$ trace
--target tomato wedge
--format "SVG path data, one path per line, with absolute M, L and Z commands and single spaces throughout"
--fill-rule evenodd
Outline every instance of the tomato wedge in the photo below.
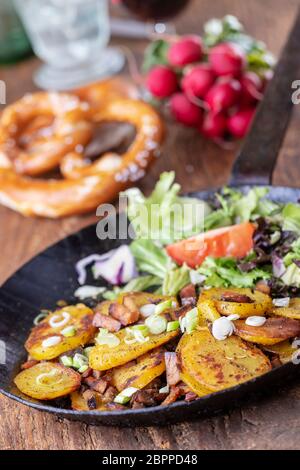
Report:
M 210 256 L 215 258 L 226 257 L 232 257 L 241 258 L 247 255 L 253 247 L 253 235 L 256 228 L 255 225 L 249 222 L 209 231 L 188 239 L 177 242 L 167 247 L 167 252 L 172 259 L 176 261 L 179 265 L 186 263 L 189 267 L 194 268 L 202 264 L 206 257 Z

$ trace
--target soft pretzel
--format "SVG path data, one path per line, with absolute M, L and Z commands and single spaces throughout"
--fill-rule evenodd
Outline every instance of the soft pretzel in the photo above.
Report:
M 83 102 L 76 96 L 64 94 L 41 92 L 26 96 L 4 110 L 0 122 L 0 159 L 1 165 L 13 169 L 18 173 L 33 176 L 40 175 L 55 168 L 60 162 L 62 157 L 80 145 L 86 145 L 92 137 L 92 127 L 88 120 L 89 105 Z M 25 128 L 25 136 L 19 138 Z M 44 129 L 44 133 L 37 132 L 40 128 Z M 44 127 L 47 121 L 52 126 Z M 30 135 L 34 134 L 34 138 L 30 139 Z
M 51 169 L 55 166 L 59 166 L 64 179 L 35 179 L 16 171 L 15 162 L 6 157 L 0 160 L 0 203 L 20 212 L 25 215 L 35 215 L 55 218 L 68 215 L 84 213 L 94 209 L 100 204 L 114 199 L 120 191 L 125 189 L 144 175 L 147 168 L 155 156 L 158 156 L 163 136 L 163 127 L 160 117 L 152 107 L 141 101 L 123 98 L 116 98 L 112 100 L 107 100 L 97 107 L 93 106 L 88 111 L 86 106 L 78 106 L 83 109 L 83 114 L 79 114 L 79 121 L 75 121 L 74 125 L 79 122 L 87 132 L 84 137 L 88 137 L 89 126 L 109 121 L 126 122 L 133 124 L 136 130 L 136 137 L 126 153 L 122 156 L 107 153 L 94 162 L 87 161 L 84 157 L 84 148 L 76 146 L 73 151 L 64 155 L 53 152 L 49 163 L 47 154 L 44 168 Z M 25 117 L 27 112 L 30 119 L 38 114 L 26 109 L 22 111 L 22 119 L 18 116 L 14 117 L 16 121 L 26 123 Z M 69 128 L 70 132 L 74 130 L 73 121 Z M 63 115 L 65 122 L 70 115 Z M 38 123 L 33 128 L 38 130 Z M 35 94 L 32 101 L 36 101 Z M 31 103 L 27 99 L 27 106 Z M 3 125 L 0 121 L 0 130 Z M 30 144 L 34 147 L 35 141 Z M 6 116 L 12 111 L 8 110 Z

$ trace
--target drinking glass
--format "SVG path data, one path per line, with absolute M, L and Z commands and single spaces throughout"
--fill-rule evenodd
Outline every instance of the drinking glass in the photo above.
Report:
M 0 63 L 6 64 L 7 63 L 12 63 L 24 57 L 29 54 L 31 50 L 30 45 L 20 21 L 15 11 L 11 0 L 1 0 L 0 3 Z
M 110 27 L 108 5 L 108 0 L 14 0 L 15 4 L 30 38 L 35 52 L 45 63 L 34 75 L 34 79 L 37 85 L 45 89 L 61 90 L 74 88 L 109 76 L 120 71 L 124 64 L 123 54 L 117 49 L 107 47 L 110 37 Z

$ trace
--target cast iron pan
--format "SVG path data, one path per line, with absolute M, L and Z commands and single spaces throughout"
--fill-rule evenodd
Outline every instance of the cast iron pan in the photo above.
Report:
M 103 253 L 120 245 L 120 240 L 100 242 L 96 236 L 95 226 L 91 226 L 63 240 L 46 250 L 24 266 L 5 283 L 0 290 L 0 339 L 6 343 L 6 364 L 0 366 L 0 392 L 12 399 L 39 410 L 50 412 L 62 417 L 91 424 L 126 426 L 164 425 L 176 422 L 214 414 L 241 403 L 243 399 L 253 397 L 282 385 L 289 379 L 299 374 L 300 368 L 290 363 L 277 368 L 266 374 L 251 381 L 227 390 L 207 396 L 190 403 L 180 402 L 168 406 L 136 410 L 105 412 L 80 412 L 67 409 L 64 402 L 39 402 L 23 395 L 12 385 L 12 381 L 26 357 L 24 342 L 32 325 L 33 319 L 43 308 L 55 308 L 57 300 L 64 299 L 74 303 L 73 293 L 78 286 L 74 265 L 80 259 L 92 253 Z M 245 191 L 255 184 L 270 185 L 270 196 L 273 200 L 283 202 L 297 202 L 300 197 L 300 189 L 271 186 L 272 174 L 292 110 L 291 83 L 299 74 L 300 15 L 299 14 L 278 66 L 273 80 L 269 86 L 264 99 L 257 113 L 253 127 L 242 151 L 238 157 L 233 170 L 231 184 Z M 207 199 L 216 191 L 206 191 L 193 194 L 192 196 Z

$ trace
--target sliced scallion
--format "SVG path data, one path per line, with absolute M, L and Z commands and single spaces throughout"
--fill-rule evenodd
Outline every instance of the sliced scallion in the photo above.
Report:
M 73 367 L 77 369 L 80 369 L 82 366 L 87 365 L 88 365 L 88 361 L 87 357 L 82 354 L 76 353 L 73 358 Z
M 116 347 L 120 344 L 120 340 L 117 336 L 112 333 L 109 333 L 107 329 L 100 329 L 99 333 L 95 339 L 95 342 L 99 345 L 106 345 L 112 348 L 115 347 Z
M 49 312 L 45 313 L 47 312 L 42 312 L 34 318 L 33 323 L 36 326 L 42 321 L 49 315 Z
M 189 334 L 197 328 L 199 321 L 198 310 L 196 306 L 195 308 L 189 311 L 185 316 L 185 328 L 187 333 Z
M 167 323 L 167 327 L 166 331 L 169 332 L 174 331 L 180 328 L 180 326 L 179 321 L 172 321 Z
M 172 299 L 168 299 L 168 300 L 161 302 L 160 303 L 156 305 L 154 314 L 157 315 L 159 315 L 165 311 L 172 307 Z
M 156 314 L 151 316 L 146 319 L 145 323 L 149 330 L 152 334 L 157 335 L 162 333 L 166 331 L 167 327 L 167 319 L 159 315 Z
M 61 334 L 65 337 L 71 337 L 75 336 L 76 332 L 76 328 L 72 325 L 68 326 L 61 331 Z
M 130 387 L 125 389 L 121 392 L 115 397 L 114 402 L 120 404 L 125 404 L 129 402 L 131 398 L 139 389 L 138 389 L 134 387 Z
M 160 394 L 164 394 L 169 393 L 170 389 L 169 385 L 165 385 L 167 386 L 161 388 L 160 390 L 159 388 L 159 392 Z
M 60 359 L 60 361 L 64 366 L 69 367 L 73 367 L 73 358 L 69 356 L 62 356 Z

